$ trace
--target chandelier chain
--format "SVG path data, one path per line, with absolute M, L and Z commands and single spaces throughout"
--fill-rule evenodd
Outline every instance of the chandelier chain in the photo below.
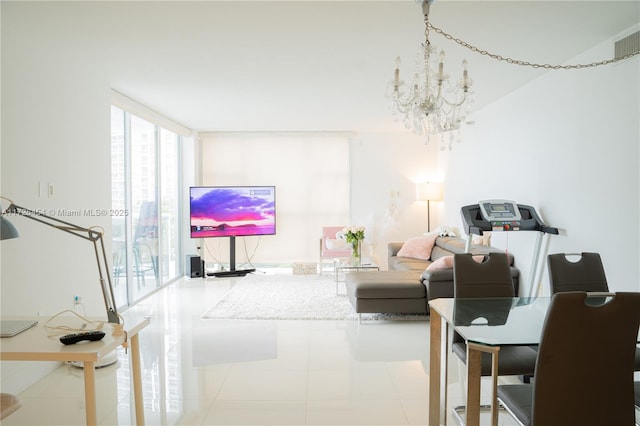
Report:
M 425 46 L 430 46 L 429 33 L 430 27 L 431 25 L 429 21 L 428 13 L 425 13 L 424 15 L 425 31 L 424 30 L 425 38 Z
M 499 61 L 501 61 L 516 65 L 555 70 L 564 70 L 590 68 L 609 64 L 624 60 L 640 54 L 640 50 L 631 53 L 621 57 L 584 64 L 557 65 L 532 63 L 527 61 L 519 60 L 488 52 L 466 42 L 447 33 L 439 28 L 432 25 L 425 16 L 425 22 L 427 26 L 426 34 L 428 34 L 428 28 L 430 28 L 447 39 L 456 43 L 472 51 Z

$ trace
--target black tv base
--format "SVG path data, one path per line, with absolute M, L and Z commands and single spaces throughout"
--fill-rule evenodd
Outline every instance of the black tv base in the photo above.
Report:
M 244 276 L 250 273 L 255 272 L 255 269 L 246 269 L 242 270 L 231 270 L 223 271 L 207 272 L 206 274 L 207 276 L 222 277 L 233 277 Z
M 229 269 L 225 271 L 219 271 L 207 272 L 205 276 L 224 277 L 233 277 L 244 276 L 250 273 L 255 272 L 255 269 L 236 269 L 235 252 L 235 236 L 230 236 L 230 258 Z

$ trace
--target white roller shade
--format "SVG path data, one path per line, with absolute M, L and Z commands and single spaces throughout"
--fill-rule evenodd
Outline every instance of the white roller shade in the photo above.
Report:
M 202 178 L 202 185 L 209 186 L 240 185 L 276 185 L 276 236 L 246 237 L 236 242 L 237 263 L 242 263 L 255 252 L 252 263 L 286 263 L 318 260 L 321 228 L 326 225 L 347 225 L 349 217 L 350 183 L 349 134 L 345 133 L 200 133 Z M 205 242 L 205 258 L 209 261 L 228 261 L 228 243 L 223 239 L 209 239 Z

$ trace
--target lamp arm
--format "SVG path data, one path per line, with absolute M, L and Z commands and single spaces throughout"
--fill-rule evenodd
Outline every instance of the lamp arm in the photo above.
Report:
M 114 293 L 106 253 L 104 246 L 103 234 L 100 233 L 99 239 L 93 241 L 98 269 L 100 284 L 108 320 L 107 322 L 117 324 L 121 322 L 117 311 Z M 102 255 L 102 263 L 101 265 L 100 254 Z M 102 269 L 102 268 L 104 268 L 104 275 Z
M 94 247 L 99 276 L 100 284 L 108 320 L 109 323 L 120 324 L 120 319 L 117 311 L 111 278 L 109 270 L 106 252 L 104 247 L 103 232 L 92 228 L 85 228 L 44 214 L 38 211 L 25 208 L 12 203 L 3 214 L 15 214 L 57 229 L 92 242 Z

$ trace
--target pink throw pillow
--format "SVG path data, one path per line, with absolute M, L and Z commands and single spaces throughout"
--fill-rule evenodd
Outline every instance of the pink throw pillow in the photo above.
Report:
M 427 268 L 427 270 L 435 270 L 452 269 L 453 265 L 454 257 L 452 256 L 445 256 L 436 260 L 430 264 Z M 482 263 L 484 259 L 484 255 L 475 255 L 471 257 L 478 263 Z
M 434 233 L 423 236 L 411 238 L 407 240 L 397 254 L 398 257 L 406 257 L 424 260 L 429 260 L 436 239 L 439 235 Z
M 435 270 L 452 269 L 453 267 L 453 256 L 445 256 L 436 260 L 430 264 L 427 268 L 427 270 Z

